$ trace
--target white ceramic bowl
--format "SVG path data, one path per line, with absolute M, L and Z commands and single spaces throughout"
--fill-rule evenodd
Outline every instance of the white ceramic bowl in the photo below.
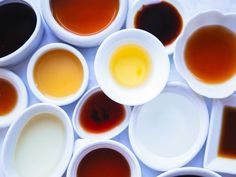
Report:
M 0 116 L 0 128 L 6 127 L 8 126 L 14 121 L 18 119 L 22 111 L 27 107 L 28 103 L 28 96 L 26 88 L 24 84 L 20 78 L 17 75 L 10 71 L 5 69 L 0 69 L 0 78 L 5 79 L 11 83 L 14 87 L 16 89 L 17 95 L 17 101 L 16 105 L 13 110 L 9 113 L 3 116 Z
M 195 175 L 201 177 L 199 176 L 206 177 L 220 177 L 222 176 L 218 174 L 206 169 L 194 167 L 184 167 L 186 168 L 182 168 L 171 170 L 160 175 L 157 177 L 175 177 L 183 175 L 190 175 L 188 176 L 192 175 Z
M 105 94 L 113 100 L 121 104 L 128 105 L 138 105 L 142 104 L 151 100 L 161 92 L 164 88 L 168 79 L 170 69 L 170 65 L 168 55 L 165 48 L 162 44 L 156 37 L 149 33 L 142 30 L 136 29 L 127 29 L 114 33 L 110 37 L 106 38 L 99 48 L 96 55 L 95 60 L 94 67 L 95 71 L 95 75 L 99 85 Z M 126 44 L 136 44 L 143 47 L 149 53 L 151 62 L 151 72 L 148 78 L 145 83 L 138 87 L 132 88 L 126 88 L 121 86 L 116 82 L 112 76 L 110 69 L 110 64 L 112 53 L 119 47 Z
M 66 42 L 77 46 L 84 47 L 90 47 L 99 45 L 104 39 L 114 32 L 119 30 L 122 26 L 125 21 L 127 13 L 128 5 L 128 1 L 126 0 L 119 0 L 119 10 L 117 15 L 113 22 L 105 29 L 97 34 L 85 36 L 79 35 L 71 32 L 62 27 L 55 19 L 52 13 L 52 11 L 50 5 L 50 0 L 45 0 L 42 4 L 41 2 L 43 13 L 44 18 L 48 25 L 55 34 L 57 37 Z
M 155 4 L 162 2 L 162 0 L 138 0 L 133 2 L 131 3 L 133 3 L 128 12 L 128 15 L 126 23 L 126 27 L 129 28 L 135 28 L 135 17 L 137 13 L 142 7 L 142 6 L 146 5 Z M 185 26 L 186 21 L 188 20 L 188 16 L 186 12 L 186 9 L 184 9 L 184 5 L 182 3 L 181 5 L 181 0 L 163 0 L 171 4 L 177 9 L 181 16 L 183 21 L 183 24 L 181 33 L 182 33 Z M 178 38 L 178 36 L 172 43 L 166 46 L 167 52 L 170 54 L 172 54 L 175 48 L 176 42 Z
M 33 53 L 33 52 L 38 46 L 41 41 L 44 29 L 43 30 L 43 25 L 41 20 L 41 16 L 40 13 L 34 3 L 33 3 L 29 0 L 2 0 L 4 1 L 0 1 L 0 6 L 5 4 L 12 3 L 16 2 L 25 4 L 32 8 L 34 11 L 36 15 L 36 25 L 34 31 L 30 37 L 22 46 L 12 53 L 4 57 L 1 57 L 0 60 L 0 66 L 14 65 L 26 59 L 27 59 L 28 56 Z
M 20 133 L 24 127 L 34 116 L 39 114 L 42 113 L 47 113 L 55 115 L 63 124 L 65 129 L 65 137 L 66 141 L 64 150 L 59 161 L 58 165 L 53 171 L 50 177 L 61 177 L 65 171 L 68 165 L 72 155 L 73 150 L 74 140 L 73 129 L 69 118 L 65 111 L 58 107 L 53 105 L 44 103 L 39 103 L 41 104 L 36 104 L 28 108 L 23 112 L 18 120 L 14 122 L 8 131 L 4 140 L 1 155 L 2 168 L 5 175 L 5 176 L 14 177 L 19 177 L 14 166 L 14 153 L 17 141 Z
M 174 93 L 186 96 L 193 105 L 196 106 L 196 112 L 199 114 L 195 117 L 199 120 L 199 133 L 197 137 L 194 136 L 195 140 L 193 144 L 184 152 L 179 155 L 173 156 L 168 157 L 157 154 L 150 151 L 149 148 L 145 147 L 142 141 L 140 141 L 139 135 L 140 129 L 138 126 L 139 122 L 145 121 L 139 117 L 139 113 L 144 105 L 135 107 L 134 108 L 131 115 L 129 127 L 129 135 L 130 141 L 132 148 L 141 161 L 149 167 L 156 170 L 161 171 L 166 171 L 175 168 L 181 167 L 185 165 L 194 158 L 201 149 L 205 142 L 207 135 L 208 131 L 209 117 L 207 107 L 204 101 L 203 97 L 196 94 L 188 87 L 184 84 L 179 82 L 169 82 L 163 92 Z M 175 126 L 176 120 L 172 124 L 170 123 L 170 129 L 167 128 L 168 132 L 176 130 L 171 127 Z M 170 135 L 171 136 L 175 135 L 175 132 L 171 132 Z M 181 125 L 183 120 L 176 122 Z M 174 148 L 176 147 L 169 146 L 165 148 Z M 154 138 L 153 141 L 157 141 L 159 140 Z M 148 112 L 145 113 L 148 114 Z M 175 138 L 177 137 L 172 137 Z
M 236 89 L 236 75 L 234 76 L 229 80 L 223 83 L 219 84 L 208 84 L 201 81 L 196 78 L 191 72 L 186 65 L 184 57 L 184 52 L 186 44 L 190 36 L 198 29 L 205 26 L 212 25 L 220 25 L 225 27 L 231 30 L 236 33 L 236 29 L 233 24 L 234 23 L 231 22 L 236 21 L 236 15 L 232 14 L 224 15 L 219 12 L 215 11 L 206 11 L 208 12 L 201 13 L 196 16 L 190 20 L 185 29 L 183 33 L 177 42 L 175 51 L 174 56 L 174 62 L 177 70 L 180 74 L 188 83 L 193 90 L 199 94 L 205 96 L 209 98 L 224 98 L 232 94 Z
M 225 99 L 217 100 L 213 100 L 212 107 L 211 115 L 211 119 L 207 143 L 205 152 L 204 163 L 204 167 L 214 171 L 225 173 L 228 173 L 236 175 L 236 170 L 235 165 L 236 167 L 236 161 L 235 159 L 231 159 L 220 157 L 218 156 L 218 152 L 219 148 L 222 129 L 223 117 L 223 111 L 225 106 L 235 107 L 236 109 L 236 94 L 233 94 L 233 95 Z
M 44 46 L 37 51 L 32 57 L 28 65 L 27 72 L 27 78 L 29 86 L 34 95 L 41 101 L 51 103 L 60 106 L 68 105 L 76 100 L 83 94 L 87 87 L 89 78 L 89 71 L 88 66 L 85 59 L 81 53 L 79 51 L 72 47 L 68 45 L 61 43 L 53 43 Z M 70 52 L 77 56 L 78 60 L 80 60 L 82 67 L 83 67 L 84 77 L 82 84 L 79 90 L 73 95 L 71 95 L 67 97 L 61 98 L 57 98 L 49 97 L 40 92 L 35 83 L 33 74 L 35 65 L 42 55 L 50 51 L 57 49 L 62 49 Z
M 76 177 L 76 174 L 78 166 L 82 159 L 89 153 L 94 150 L 102 148 L 107 148 L 112 149 L 122 154 L 126 159 L 130 167 L 131 171 L 131 177 L 141 177 L 141 169 L 139 164 L 138 161 L 134 155 L 127 147 L 122 144 L 111 140 L 101 141 L 78 140 L 77 140 L 75 143 L 75 147 L 73 156 L 71 161 L 67 170 L 67 177 Z
M 79 121 L 80 114 L 81 108 L 88 98 L 93 94 L 102 90 L 98 87 L 93 87 L 84 94 L 78 102 L 75 108 L 72 119 L 73 126 L 77 134 L 81 137 L 86 139 L 95 140 L 104 140 L 113 138 L 122 132 L 128 126 L 129 122 L 130 115 L 131 109 L 129 106 L 125 106 L 124 104 L 125 112 L 125 119 L 118 125 L 112 129 L 103 133 L 91 133 L 83 129 L 80 124 Z

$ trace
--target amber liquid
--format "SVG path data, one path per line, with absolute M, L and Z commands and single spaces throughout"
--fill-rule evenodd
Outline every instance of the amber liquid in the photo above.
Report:
M 91 152 L 86 155 L 81 161 L 78 167 L 77 172 L 77 177 L 131 177 L 131 171 L 128 163 L 126 159 L 118 152 L 114 150 L 105 148 L 101 148 L 103 149 L 98 149 Z
M 98 91 L 90 96 L 83 105 L 80 112 L 79 119 L 82 128 L 89 132 L 94 133 L 102 133 L 110 130 L 114 128 L 120 124 L 124 119 L 126 115 L 126 114 L 124 106 L 115 102 L 105 95 L 102 91 Z
M 2 116 L 6 115 L 12 111 L 16 105 L 17 101 L 17 93 L 15 87 L 8 81 L 4 79 L 0 78 L 0 116 Z
M 224 108 L 223 113 L 223 117 L 222 128 L 221 132 L 220 143 L 218 153 L 219 156 L 221 157 L 233 159 L 236 159 L 236 143 L 235 139 L 236 135 L 236 108 L 227 106 L 227 107 Z
M 228 80 L 234 76 L 236 71 L 236 38 L 234 33 L 228 29 L 224 27 L 220 26 L 207 26 L 199 29 L 192 34 L 187 42 L 185 49 L 185 61 L 187 66 L 194 76 L 198 79 L 206 83 L 215 84 L 222 83 Z
M 137 13 L 135 17 L 135 27 L 141 29 L 145 30 L 151 33 L 157 37 L 165 46 L 171 44 L 178 37 L 182 30 L 183 26 L 183 21 L 181 16 L 177 9 L 171 4 L 167 2 L 163 1 L 158 3 L 149 5 L 144 5 Z
M 108 27 L 113 21 L 116 17 L 119 9 L 119 0 L 51 0 L 51 8 L 53 12 L 54 17 L 61 26 L 70 31 L 77 34 L 82 35 L 90 35 L 98 33 Z

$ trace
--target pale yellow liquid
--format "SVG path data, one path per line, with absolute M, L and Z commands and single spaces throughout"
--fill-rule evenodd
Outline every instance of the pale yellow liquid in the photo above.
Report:
M 44 113 L 37 115 L 30 120 L 23 129 L 20 134 L 16 145 L 15 152 L 15 167 L 17 172 L 20 177 L 49 177 L 54 171 L 57 168 L 64 151 L 66 142 L 65 135 L 65 129 L 63 123 L 58 118 L 51 114 Z
M 52 97 L 66 97 L 70 96 L 74 94 L 79 90 L 81 86 L 83 81 L 84 73 L 82 65 L 80 61 L 75 55 L 68 51 L 59 49 L 57 50 L 53 50 L 48 52 L 41 56 L 35 66 L 34 71 L 34 79 L 37 86 L 40 92 L 47 96 Z
M 151 64 L 150 57 L 147 51 L 142 47 L 138 45 L 134 44 L 126 44 L 116 49 L 112 55 L 110 65 L 110 70 L 114 80 L 122 86 L 127 87 L 136 87 L 141 85 L 148 79 L 151 69 Z

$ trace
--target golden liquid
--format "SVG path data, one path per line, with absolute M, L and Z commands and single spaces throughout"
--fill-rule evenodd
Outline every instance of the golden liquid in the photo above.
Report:
M 151 70 L 151 64 L 150 57 L 146 50 L 140 46 L 135 44 L 126 44 L 116 49 L 113 54 L 111 58 L 110 69 L 112 75 L 116 82 L 125 87 L 136 87 L 142 85 L 148 78 L 149 74 Z
M 70 96 L 76 93 L 80 88 L 82 84 L 84 75 L 83 68 L 81 63 L 75 55 L 70 52 L 65 50 L 58 49 L 54 50 L 48 52 L 41 56 L 35 66 L 34 71 L 34 79 L 40 92 L 47 96 L 54 97 L 65 97 Z

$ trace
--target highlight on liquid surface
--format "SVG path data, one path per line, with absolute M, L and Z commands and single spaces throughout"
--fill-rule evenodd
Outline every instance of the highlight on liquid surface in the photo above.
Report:
M 102 133 L 110 130 L 122 123 L 122 122 L 125 118 L 126 114 L 124 106 L 115 102 L 105 95 L 102 91 L 98 91 L 98 92 L 93 93 L 85 102 L 80 110 L 79 121 L 83 129 L 84 129 L 89 132 L 94 133 Z
M 63 123 L 58 118 L 51 114 L 46 113 L 42 113 L 33 117 L 25 126 L 21 132 L 17 141 L 15 149 L 14 165 L 19 176 L 24 177 L 47 177 L 51 175 L 57 167 L 60 162 L 65 146 L 65 129 Z
M 111 57 L 110 66 L 110 70 L 113 77 L 115 81 L 119 84 L 124 87 L 136 87 L 142 85 L 148 78 L 151 71 L 151 62 L 149 54 L 144 48 L 138 45 L 134 44 L 126 44 L 117 48 L 113 53 Z
M 17 103 L 17 92 L 14 86 L 8 81 L 2 78 L 0 78 L 0 117 L 9 114 L 15 107 Z
M 130 167 L 126 159 L 118 152 L 114 150 L 105 148 L 100 148 L 102 149 L 98 149 L 94 150 L 86 155 L 81 161 L 78 167 L 77 172 L 77 177 L 131 177 L 131 172 Z
M 197 30 L 192 34 L 188 40 L 185 48 L 184 55 L 185 61 L 188 68 L 196 78 L 206 83 L 215 84 L 222 83 L 230 79 L 235 75 L 236 71 L 236 37 L 234 33 L 225 27 L 216 25 L 209 26 L 203 27 Z
M 107 28 L 115 19 L 119 10 L 119 0 L 63 0 L 51 0 L 51 7 L 54 17 L 59 24 L 66 29 L 74 33 L 81 35 L 92 35 L 100 32 Z
M 234 107 L 226 106 L 223 111 L 223 116 L 221 132 L 220 141 L 218 152 L 218 155 L 221 157 L 225 158 L 236 159 L 236 143 L 235 139 L 236 133 L 236 108 Z
M 30 37 L 34 31 L 36 26 L 36 15 L 33 9 L 27 5 L 22 3 L 18 3 L 14 2 L 15 3 L 10 3 L 2 5 L 0 5 L 0 57 L 4 57 L 12 53 L 22 46 Z
M 68 51 L 60 49 L 55 49 L 48 52 L 42 55 L 35 65 L 34 72 L 34 79 L 38 89 L 43 94 L 50 97 L 61 98 L 70 96 L 76 93 L 80 88 L 83 82 L 84 73 L 82 65 L 79 59 L 75 55 Z
M 147 31 L 153 34 L 154 35 L 166 46 L 174 42 L 181 32 L 183 27 L 183 21 L 181 16 L 177 9 L 171 4 L 167 2 L 163 1 L 160 2 L 148 5 L 143 5 L 141 9 L 136 13 L 134 24 L 136 29 L 137 28 L 142 29 Z

